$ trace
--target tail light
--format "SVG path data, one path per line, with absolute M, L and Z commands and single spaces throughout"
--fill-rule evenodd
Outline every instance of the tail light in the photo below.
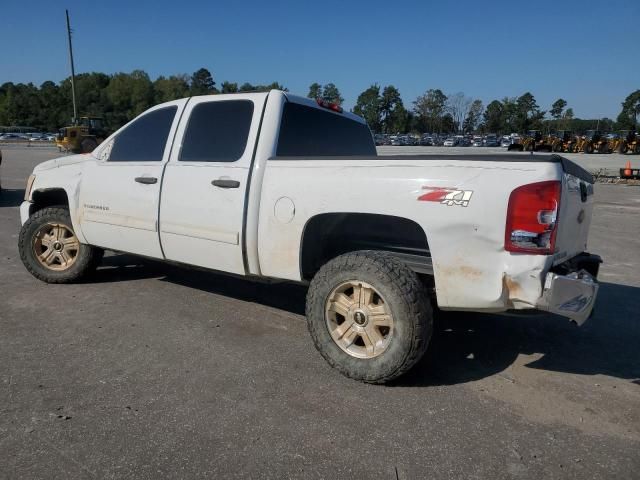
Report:
M 526 185 L 516 188 L 510 195 L 507 214 L 505 237 L 505 251 L 547 255 L 554 253 L 559 208 L 561 193 L 561 181 L 546 181 Z

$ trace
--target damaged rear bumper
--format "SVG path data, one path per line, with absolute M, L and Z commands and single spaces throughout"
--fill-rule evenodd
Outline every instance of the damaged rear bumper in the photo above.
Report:
M 599 286 L 597 280 L 597 276 L 599 265 L 602 261 L 599 256 L 583 253 L 570 261 L 555 268 L 546 275 L 542 295 L 536 307 L 542 310 L 566 317 L 581 325 L 591 316 L 596 299 Z

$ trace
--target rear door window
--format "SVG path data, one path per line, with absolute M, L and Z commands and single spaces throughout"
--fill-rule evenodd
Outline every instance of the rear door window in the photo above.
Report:
M 184 136 L 182 150 L 178 161 L 205 162 L 234 162 L 242 157 L 246 147 L 253 114 L 254 105 L 252 101 L 246 100 L 232 100 L 228 101 L 214 101 L 201 103 L 195 106 L 192 110 Z
M 366 124 L 357 122 L 342 115 L 292 102 L 287 102 L 284 107 L 277 149 L 277 156 L 339 156 L 376 155 L 375 145 L 370 130 Z
M 109 157 L 109 162 L 161 162 L 169 133 L 177 110 L 177 106 L 170 106 L 144 114 L 136 119 L 116 136 Z

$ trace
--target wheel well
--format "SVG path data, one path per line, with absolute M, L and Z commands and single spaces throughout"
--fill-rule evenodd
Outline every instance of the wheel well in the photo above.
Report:
M 37 190 L 32 193 L 32 205 L 29 213 L 32 214 L 38 211 L 51 206 L 61 205 L 68 206 L 69 204 L 68 197 L 64 189 L 48 189 L 46 190 Z
M 377 250 L 393 252 L 408 263 L 411 268 L 422 273 L 427 273 L 431 268 L 430 253 L 426 235 L 422 227 L 415 222 L 405 218 L 387 215 L 358 213 L 328 213 L 315 216 L 308 221 L 303 232 L 300 259 L 301 277 L 307 280 L 312 278 L 322 265 L 335 257 L 348 252 L 360 250 Z

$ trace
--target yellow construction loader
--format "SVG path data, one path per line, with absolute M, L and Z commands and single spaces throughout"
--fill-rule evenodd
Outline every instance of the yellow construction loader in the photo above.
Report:
M 56 140 L 56 144 L 59 150 L 62 151 L 77 153 L 88 153 L 94 150 L 110 133 L 104 128 L 102 118 L 98 117 L 81 117 L 79 121 L 72 125 L 60 129 Z

